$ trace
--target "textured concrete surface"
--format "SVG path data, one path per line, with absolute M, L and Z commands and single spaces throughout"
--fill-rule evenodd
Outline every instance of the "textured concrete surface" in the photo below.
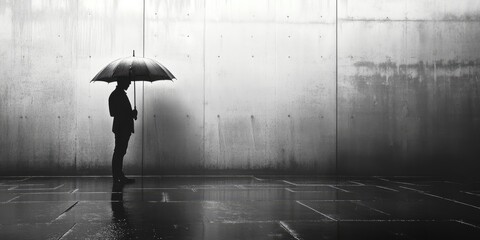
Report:
M 145 55 L 160 61 L 176 75 L 178 82 L 157 82 L 137 85 L 137 103 L 141 116 L 136 123 L 136 131 L 131 140 L 125 163 L 127 172 L 140 173 L 140 162 L 142 151 L 142 117 L 144 122 L 143 149 L 146 173 L 185 172 L 204 170 L 251 170 L 304 171 L 333 173 L 335 164 L 334 92 L 335 80 L 334 1 L 305 1 L 300 5 L 293 1 L 146 1 L 145 24 Z M 1 132 L 0 173 L 5 174 L 60 174 L 109 173 L 114 138 L 110 130 L 112 120 L 108 115 L 107 99 L 116 84 L 89 83 L 90 79 L 105 65 L 116 58 L 130 55 L 133 49 L 137 49 L 137 56 L 142 56 L 142 4 L 130 1 L 63 1 L 56 3 L 40 1 L 9 1 L 1 3 L 1 55 L 2 94 L 0 123 Z M 133 85 L 128 93 L 133 104 Z
M 480 202 L 479 181 L 439 178 L 372 177 L 354 178 L 275 176 L 178 176 L 146 177 L 142 183 L 137 176 L 137 183 L 125 186 L 113 185 L 110 177 L 13 177 L 0 179 L 0 239 L 7 239 L 219 239 L 360 239 L 478 239 L 480 235 Z
M 155 1 L 146 1 L 145 24 L 145 55 L 159 60 L 177 76 L 178 82 L 157 82 L 137 85 L 138 107 L 141 111 L 125 162 L 127 172 L 140 174 L 142 151 L 146 174 L 211 171 L 266 171 L 329 174 L 392 174 L 403 175 L 426 174 L 472 174 L 480 170 L 475 157 L 475 148 L 480 145 L 478 92 L 479 60 L 479 2 L 469 0 L 454 1 L 442 0 L 419 1 L 409 0 L 382 1 L 324 0 L 320 1 L 272 0 L 207 0 Z M 114 140 L 106 101 L 115 84 L 89 83 L 90 79 L 105 65 L 117 58 L 127 56 L 135 49 L 138 57 L 142 55 L 142 3 L 124 0 L 95 1 L 0 1 L 0 112 L 0 174 L 109 174 Z M 128 94 L 133 103 L 133 86 Z M 338 99 L 335 88 L 338 82 Z
M 480 169 L 477 150 L 480 145 L 480 106 L 479 102 L 480 46 L 478 40 L 480 36 L 480 3 L 476 1 L 380 1 L 376 0 L 364 1 L 345 1 L 339 1 L 338 60 L 339 107 L 338 124 L 338 169 L 340 174 L 411 174 L 476 174 Z

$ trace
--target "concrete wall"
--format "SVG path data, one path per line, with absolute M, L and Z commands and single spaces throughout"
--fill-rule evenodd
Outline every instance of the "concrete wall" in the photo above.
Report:
M 113 147 L 113 139 L 111 133 L 111 119 L 109 118 L 107 104 L 108 95 L 116 86 L 105 84 L 90 84 L 89 81 L 99 69 L 114 58 L 130 54 L 132 49 L 141 49 L 142 43 L 142 9 L 130 1 L 81 1 L 0 1 L 1 42 L 0 73 L 1 77 L 0 86 L 1 95 L 0 106 L 1 111 L 0 122 L 0 173 L 5 174 L 69 174 L 101 171 L 107 172 Z M 138 154 L 139 143 L 137 135 L 132 142 L 132 155 Z
M 338 20 L 335 0 L 147 0 L 145 16 L 145 56 L 159 60 L 175 74 L 179 81 L 137 84 L 137 107 L 141 113 L 124 163 L 127 173 L 140 173 L 143 154 L 145 174 L 233 171 L 291 173 L 405 175 L 473 172 L 480 170 L 473 155 L 476 146 L 480 146 L 478 91 L 479 62 L 480 6 L 476 1 L 338 0 Z M 109 174 L 114 141 L 106 100 L 116 84 L 88 82 L 104 65 L 117 58 L 129 56 L 134 48 L 138 56 L 142 56 L 142 1 L 121 0 L 2 1 L 0 7 L 0 174 Z M 128 93 L 133 104 L 133 85 Z
M 335 73 L 335 42 L 333 37 L 335 32 L 335 1 L 303 1 L 301 5 L 296 0 L 208 1 L 147 1 L 146 20 L 146 54 L 165 62 L 180 80 L 174 83 L 148 84 L 145 89 L 145 166 L 149 173 L 172 169 L 180 171 L 191 170 L 226 170 L 307 171 L 322 173 L 332 173 L 334 169 Z
M 157 59 L 170 69 L 179 80 L 175 82 L 158 82 L 137 85 L 137 106 L 142 117 L 136 123 L 136 132 L 131 139 L 125 162 L 127 173 L 140 173 L 143 152 L 145 174 L 203 172 L 211 170 L 243 170 L 333 173 L 335 165 L 335 10 L 335 1 L 326 1 L 262 0 L 201 1 L 195 0 L 155 1 L 146 1 L 145 23 L 145 56 Z M 136 48 L 137 56 L 142 56 L 142 1 L 123 0 L 107 1 L 78 1 L 67 0 L 58 2 L 44 1 L 2 1 L 0 5 L 1 27 L 1 111 L 0 174 L 109 174 L 114 142 L 106 100 L 116 84 L 89 83 L 90 79 L 105 65 L 116 58 L 127 56 Z M 128 93 L 133 104 L 133 85 Z
M 369 0 L 360 1 L 350 0 L 340 0 L 339 5 L 338 40 L 339 99 L 338 132 L 338 168 L 340 174 L 371 174 L 382 175 L 477 174 L 480 169 L 477 152 L 480 145 L 480 79 L 480 2 L 469 0 L 456 1 L 442 0 L 395 0 L 391 1 Z

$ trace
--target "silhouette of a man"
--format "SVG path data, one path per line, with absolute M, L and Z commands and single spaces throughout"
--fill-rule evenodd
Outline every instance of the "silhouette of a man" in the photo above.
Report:
M 123 172 L 123 159 L 127 149 L 130 136 L 134 131 L 134 119 L 137 120 L 137 109 L 133 110 L 125 91 L 129 88 L 131 81 L 129 80 L 119 80 L 116 89 L 111 94 L 109 98 L 109 107 L 110 115 L 114 118 L 112 130 L 115 135 L 115 146 L 112 161 L 112 174 L 114 183 L 133 183 L 135 179 L 130 179 L 126 178 Z

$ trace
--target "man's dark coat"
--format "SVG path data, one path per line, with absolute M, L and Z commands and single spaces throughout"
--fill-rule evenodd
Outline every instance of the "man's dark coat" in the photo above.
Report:
M 111 94 L 109 98 L 109 107 L 110 115 L 114 117 L 112 130 L 115 134 L 129 134 L 134 133 L 134 125 L 132 107 L 130 102 L 124 90 L 118 86 Z

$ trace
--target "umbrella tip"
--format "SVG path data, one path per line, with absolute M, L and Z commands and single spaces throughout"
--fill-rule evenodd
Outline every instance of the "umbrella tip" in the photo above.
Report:
M 135 57 L 135 50 L 133 50 L 133 57 Z

